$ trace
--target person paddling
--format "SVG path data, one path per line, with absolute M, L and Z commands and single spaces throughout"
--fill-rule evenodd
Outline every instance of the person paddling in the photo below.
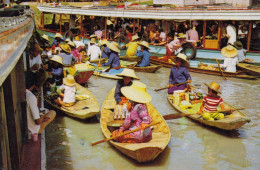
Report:
M 184 90 L 187 86 L 187 83 L 189 83 L 191 83 L 191 77 L 187 69 L 188 66 L 189 68 L 189 62 L 187 61 L 187 57 L 185 54 L 179 53 L 174 59 L 174 61 L 176 65 L 171 68 L 171 70 L 169 78 L 169 83 L 168 94 L 172 94 L 177 90 Z M 183 82 L 188 82 L 177 86 L 173 86 L 176 84 L 185 83 Z
M 140 49 L 137 53 L 137 57 L 141 57 L 142 58 L 140 62 L 137 65 L 137 67 L 146 67 L 150 65 L 150 55 L 148 42 L 144 41 L 141 42 L 137 44 L 141 46 L 141 51 Z

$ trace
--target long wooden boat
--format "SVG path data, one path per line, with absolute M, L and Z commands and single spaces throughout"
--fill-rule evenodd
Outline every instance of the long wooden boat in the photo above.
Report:
M 119 80 L 117 79 L 122 79 L 122 77 L 114 75 L 115 74 L 110 74 L 107 72 L 98 71 L 94 71 L 94 73 L 92 73 L 96 76 L 99 76 L 100 77 L 114 79 Z
M 250 74 L 250 75 L 259 76 L 260 76 L 260 66 L 255 65 L 246 63 L 239 63 L 237 64 L 237 68 L 239 68 L 239 69 L 244 71 Z
M 201 115 L 194 114 L 190 114 L 186 111 L 181 109 L 178 105 L 174 104 L 173 101 L 172 95 L 168 95 L 167 97 L 170 104 L 177 110 L 181 113 L 185 114 L 185 116 L 193 120 L 201 123 L 202 124 L 214 127 L 225 130 L 234 130 L 239 128 L 246 123 L 250 122 L 251 121 L 249 117 L 244 113 L 240 111 L 237 110 L 232 112 L 233 113 L 224 117 L 226 118 L 223 119 L 211 121 L 209 120 L 204 120 Z M 224 101 L 224 105 L 225 109 L 235 109 L 234 107 L 229 104 L 225 102 Z
M 134 67 L 134 70 L 138 72 L 141 72 L 154 73 L 162 67 L 163 66 L 153 65 L 149 65 L 151 66 L 143 67 Z
M 139 162 L 144 162 L 153 161 L 167 146 L 170 140 L 171 136 L 170 130 L 166 122 L 159 112 L 156 109 L 151 103 L 147 104 L 148 111 L 152 119 L 152 121 L 161 121 L 161 123 L 157 125 L 154 126 L 152 132 L 152 140 L 146 143 L 122 143 L 111 141 L 110 142 L 114 147 L 124 154 L 138 161 Z M 111 132 L 109 131 L 108 126 L 107 126 L 109 122 L 114 121 L 113 116 L 114 115 L 113 111 L 115 107 L 116 103 L 114 96 L 115 86 L 109 93 L 104 102 L 101 109 L 101 117 L 100 119 L 101 129 L 105 137 L 108 138 L 111 136 Z
M 236 78 L 247 79 L 254 80 L 258 78 L 257 76 L 248 75 L 245 71 L 237 70 L 237 72 L 229 72 L 223 71 L 225 77 L 231 77 Z M 199 68 L 197 67 L 190 67 L 189 66 L 188 71 L 193 72 L 207 74 L 213 75 L 222 76 L 221 71 L 217 68 L 215 68 L 215 70 Z M 170 68 L 174 66 L 176 64 L 172 64 L 163 60 L 159 59 L 155 56 L 153 56 L 152 58 L 151 56 L 150 62 L 154 64 L 162 65 L 162 66 Z
M 139 62 L 141 59 L 141 57 L 134 56 L 132 57 L 120 56 L 119 59 L 125 61 L 135 62 Z
M 56 109 L 72 117 L 83 119 L 89 118 L 95 116 L 99 111 L 99 105 L 96 99 L 90 91 L 82 86 L 78 84 L 76 84 L 76 89 L 79 93 L 81 95 L 88 95 L 89 97 L 88 99 L 84 100 L 76 101 L 75 105 L 68 107 L 61 107 L 52 102 L 48 97 L 48 96 L 45 97 L 45 101 Z

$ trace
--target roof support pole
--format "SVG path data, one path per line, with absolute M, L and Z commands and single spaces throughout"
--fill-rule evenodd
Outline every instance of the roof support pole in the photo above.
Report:
M 104 38 L 107 39 L 107 20 L 108 18 L 106 16 L 105 21 L 105 30 L 104 34 L 105 34 Z
M 62 14 L 60 14 L 60 34 L 62 31 Z
M 224 22 L 220 21 L 218 23 L 218 49 L 220 49 L 220 45 L 221 41 L 222 29 L 223 23 Z
M 203 27 L 203 47 L 205 47 L 205 43 L 206 31 L 207 22 L 205 21 L 204 20 Z
M 250 51 L 250 45 L 252 33 L 252 26 L 253 24 L 251 20 L 249 23 L 248 36 L 247 47 L 247 51 Z

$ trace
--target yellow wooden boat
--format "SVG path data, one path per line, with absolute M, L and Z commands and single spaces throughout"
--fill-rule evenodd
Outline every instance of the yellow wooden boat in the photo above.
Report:
M 61 107 L 52 102 L 48 97 L 48 96 L 45 97 L 45 101 L 49 104 L 55 108 L 72 117 L 78 118 L 80 119 L 84 119 L 95 116 L 99 111 L 99 105 L 97 101 L 91 92 L 86 88 L 76 83 L 76 89 L 79 93 L 81 95 L 85 95 L 89 96 L 89 98 L 85 100 L 76 101 L 75 105 L 68 107 Z
M 247 123 L 251 121 L 249 117 L 248 119 L 248 116 L 242 112 L 237 110 L 232 112 L 232 114 L 228 115 L 226 115 L 224 119 L 216 120 L 213 121 L 209 120 L 204 120 L 201 115 L 193 114 L 189 114 L 186 110 L 182 110 L 179 106 L 173 103 L 173 97 L 172 95 L 168 95 L 168 97 L 167 97 L 170 104 L 177 110 L 183 114 L 187 117 L 202 124 L 214 127 L 225 130 L 234 130 L 239 128 L 246 123 Z M 224 105 L 225 109 L 235 109 L 234 107 L 229 104 L 225 102 L 224 101 Z
M 138 161 L 139 162 L 147 162 L 152 161 L 165 149 L 168 144 L 170 140 L 171 135 L 170 130 L 166 122 L 159 112 L 156 109 L 151 103 L 147 104 L 148 111 L 152 119 L 152 121 L 161 121 L 161 123 L 157 125 L 154 126 L 152 132 L 152 140 L 146 143 L 121 143 L 112 141 L 109 141 L 113 146 L 126 155 Z M 115 107 L 116 103 L 114 96 L 115 86 L 109 93 L 104 102 L 102 106 L 101 112 L 101 116 L 100 120 L 101 126 L 102 131 L 105 137 L 108 138 L 112 135 L 108 128 L 108 123 L 114 121 L 113 116 L 114 115 L 113 111 Z

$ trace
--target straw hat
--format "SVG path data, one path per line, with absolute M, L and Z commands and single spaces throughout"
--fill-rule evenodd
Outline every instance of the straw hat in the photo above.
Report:
M 137 44 L 140 45 L 141 45 L 148 48 L 149 49 L 150 49 L 149 46 L 148 42 L 144 41 L 141 42 Z
M 63 60 L 61 56 L 55 55 L 49 60 L 54 61 L 63 65 L 64 65 L 63 62 Z
M 130 77 L 136 79 L 140 80 L 139 79 L 135 74 L 135 71 L 132 69 L 124 68 L 122 72 L 118 74 L 117 75 L 117 76 L 124 77 Z
M 41 36 L 42 38 L 48 41 L 49 41 L 49 37 L 45 34 Z
M 227 46 L 223 48 L 222 47 L 221 54 L 226 57 L 231 58 L 235 57 L 238 53 L 237 49 L 231 45 L 229 45 Z
M 74 42 L 70 41 L 67 43 L 67 44 L 75 48 L 76 46 Z
M 117 43 L 115 42 L 111 42 L 113 43 L 108 43 L 107 47 L 111 50 L 119 53 L 120 51 L 120 50 Z
M 152 99 L 150 95 L 146 92 L 146 85 L 139 81 L 133 81 L 133 84 L 130 86 L 126 86 L 121 88 L 121 91 L 124 96 L 133 101 L 140 103 L 149 103 Z
M 235 41 L 234 43 L 234 47 L 239 50 L 243 48 L 243 44 L 239 41 Z
M 130 41 L 133 41 L 139 39 L 139 36 L 138 35 L 134 35 L 133 37 L 132 35 L 132 40 Z
M 220 87 L 220 85 L 214 82 L 210 82 L 212 83 L 209 85 L 205 83 L 206 87 L 207 85 L 208 87 L 209 88 L 221 94 L 221 93 L 222 92 L 218 91 Z
M 65 41 L 66 42 L 72 41 L 69 39 L 71 38 L 66 38 Z
M 54 37 L 55 39 L 57 37 L 62 38 L 62 35 L 60 33 L 56 33 Z
M 186 34 L 180 33 L 179 33 L 177 38 L 186 38 Z
M 74 39 L 74 41 L 80 41 L 79 35 L 78 37 L 77 35 Z
M 91 38 L 90 43 L 95 44 L 96 44 L 96 39 L 95 38 Z
M 108 26 L 112 24 L 114 24 L 109 20 L 107 20 L 107 24 Z
M 74 78 L 75 77 L 69 74 L 66 78 L 63 78 L 63 84 L 67 85 L 68 86 L 72 86 L 76 85 L 76 83 Z
M 103 39 L 100 44 L 101 45 L 107 45 L 108 44 L 108 40 L 107 39 Z
M 61 44 L 60 46 L 62 50 L 63 50 L 68 53 L 71 53 L 71 49 L 69 45 L 67 44 Z
M 179 58 L 186 63 L 183 64 L 183 66 L 188 67 L 189 66 L 189 62 L 187 60 L 187 56 L 184 54 L 180 53 L 172 60 L 175 62 L 176 62 L 176 58 Z
M 90 35 L 90 38 L 94 38 L 98 37 L 94 34 Z

